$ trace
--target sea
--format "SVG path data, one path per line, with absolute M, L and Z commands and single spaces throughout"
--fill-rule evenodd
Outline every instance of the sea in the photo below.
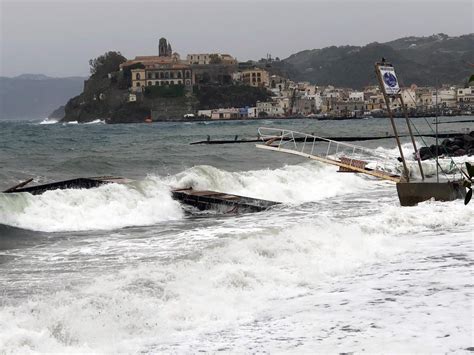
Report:
M 339 173 L 336 167 L 299 157 L 255 148 L 255 143 L 193 146 L 189 143 L 204 140 L 256 138 L 259 126 L 287 129 L 323 136 L 388 136 L 392 132 L 387 118 L 373 118 L 361 120 L 321 121 L 311 119 L 231 121 L 108 125 L 98 120 L 88 124 L 66 124 L 45 120 L 0 120 L 0 191 L 32 177 L 37 184 L 79 177 L 114 175 L 133 180 L 127 185 L 111 184 L 92 189 L 55 190 L 36 196 L 24 193 L 0 194 L 0 354 L 75 353 L 112 354 L 219 353 L 471 353 L 474 349 L 473 314 L 474 203 L 426 201 L 413 207 L 400 207 L 394 183 L 359 174 Z M 193 210 L 172 199 L 170 189 L 188 187 L 218 191 L 280 202 L 282 203 L 261 213 L 229 213 Z M 438 131 L 464 133 L 474 130 L 472 117 L 440 117 Z M 392 156 L 391 165 L 400 170 L 397 147 L 393 139 L 351 142 Z M 439 160 L 448 178 L 456 173 L 456 167 L 474 157 Z M 434 118 L 415 118 L 416 132 L 432 133 Z M 414 177 L 417 173 L 410 142 L 405 136 L 401 141 Z M 435 161 L 422 162 L 427 176 L 436 174 Z M 434 144 L 434 138 L 415 138 L 419 146 Z M 403 120 L 396 120 L 402 134 L 406 132 Z M 315 143 L 323 151 L 323 143 Z

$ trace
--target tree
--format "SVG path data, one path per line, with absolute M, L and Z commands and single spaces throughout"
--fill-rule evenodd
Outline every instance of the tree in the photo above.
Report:
M 122 56 L 120 52 L 110 51 L 94 59 L 90 59 L 89 61 L 91 76 L 102 77 L 106 77 L 110 73 L 118 71 L 120 67 L 120 64 L 126 61 L 126 57 Z

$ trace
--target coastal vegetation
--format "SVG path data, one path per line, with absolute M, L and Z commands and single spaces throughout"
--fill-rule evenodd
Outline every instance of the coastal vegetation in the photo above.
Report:
M 373 63 L 383 57 L 389 58 L 403 75 L 400 79 L 402 85 L 409 85 L 415 83 L 421 86 L 438 85 L 443 83 L 460 84 L 465 82 L 465 78 L 470 75 L 470 67 L 465 63 L 474 63 L 474 34 L 469 34 L 456 37 L 450 37 L 444 34 L 439 34 L 427 37 L 406 37 L 384 43 L 375 42 L 364 46 L 335 46 L 298 52 L 283 60 L 273 62 L 272 66 L 280 68 L 286 72 L 293 81 L 308 81 L 322 85 L 331 85 L 359 89 L 376 83 L 373 73 Z
M 110 73 L 118 71 L 120 64 L 126 61 L 126 57 L 122 56 L 120 52 L 110 51 L 96 58 L 89 60 L 90 70 L 91 76 L 96 77 L 106 77 Z
M 176 84 L 178 85 L 156 86 L 152 86 L 146 87 L 144 93 L 145 97 L 150 99 L 157 98 L 170 98 L 183 97 L 185 94 L 185 89 L 184 85 Z
M 190 91 L 182 84 L 153 85 L 144 87 L 143 93 L 134 93 L 130 91 L 133 70 L 143 69 L 143 64 L 135 63 L 129 66 L 120 67 L 127 60 L 118 52 L 110 51 L 89 61 L 91 76 L 84 84 L 84 89 L 81 94 L 69 100 L 64 109 L 65 113 L 63 121 L 73 121 L 84 122 L 94 120 L 98 118 L 106 119 L 108 123 L 142 122 L 149 116 L 151 111 L 156 111 L 155 119 L 163 120 L 170 119 L 182 119 L 185 114 L 201 109 L 254 106 L 256 101 L 266 101 L 272 95 L 265 88 L 242 85 L 227 85 L 212 83 L 197 83 Z M 222 60 L 218 57 L 212 57 L 210 61 L 214 62 Z
M 55 118 L 63 117 L 67 121 L 86 121 L 101 118 L 115 122 L 119 111 L 131 112 L 131 121 L 144 119 L 137 112 L 159 106 L 179 116 L 172 119 L 178 119 L 187 113 L 184 108 L 180 110 L 176 107 L 184 102 L 186 108 L 198 110 L 238 107 L 255 106 L 256 102 L 270 100 L 270 93 L 265 89 L 234 82 L 220 56 L 211 54 L 208 69 L 203 64 L 196 69 L 194 86 L 182 91 L 177 83 L 144 90 L 142 97 L 131 103 L 129 97 L 133 71 L 146 68 L 140 61 L 120 68 L 126 59 L 119 51 L 109 51 L 89 61 L 91 78 L 50 78 L 30 75 L 13 78 L 0 78 L 0 113 L 2 117 L 17 118 L 45 117 L 61 105 L 66 107 L 53 113 Z M 374 43 L 363 46 L 335 46 L 298 52 L 285 59 L 271 58 L 237 64 L 239 68 L 247 64 L 248 68 L 255 66 L 265 70 L 271 75 L 275 75 L 320 86 L 330 85 L 340 88 L 358 89 L 374 83 L 373 62 L 383 57 L 389 58 L 401 74 L 400 83 L 407 88 L 410 84 L 439 86 L 445 84 L 462 87 L 468 85 L 467 79 L 471 73 L 469 63 L 474 63 L 474 34 L 455 37 L 439 34 L 427 37 L 407 37 L 384 43 Z M 287 97 L 292 100 L 291 93 Z
M 254 105 L 258 101 L 266 101 L 272 96 L 267 89 L 263 88 L 240 85 L 228 85 L 224 86 L 210 85 L 201 85 L 196 87 L 195 85 L 194 92 L 199 102 L 199 108 L 204 110 L 219 107 L 249 107 Z

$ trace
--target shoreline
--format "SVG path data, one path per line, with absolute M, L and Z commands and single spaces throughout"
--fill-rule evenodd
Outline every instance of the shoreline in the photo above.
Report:
M 141 121 L 119 122 L 112 122 L 106 119 L 101 121 L 107 124 L 149 124 L 161 122 L 183 123 L 202 122 L 217 122 L 254 121 L 277 120 L 304 120 L 302 119 L 321 121 L 335 121 L 358 120 L 369 120 L 375 118 L 388 118 L 388 116 L 378 116 L 360 117 L 312 117 L 296 116 L 282 117 L 274 116 L 254 118 L 236 118 L 222 119 L 200 118 L 175 118 L 156 120 L 149 122 Z M 473 113 L 468 115 L 439 115 L 438 118 L 449 117 L 474 117 Z M 416 118 L 435 118 L 435 115 L 413 115 L 408 117 L 411 119 Z M 59 120 L 58 123 L 67 123 L 71 122 Z M 94 120 L 90 121 L 84 122 L 79 122 L 80 124 L 93 122 Z M 397 118 L 403 118 L 403 116 L 394 116 Z

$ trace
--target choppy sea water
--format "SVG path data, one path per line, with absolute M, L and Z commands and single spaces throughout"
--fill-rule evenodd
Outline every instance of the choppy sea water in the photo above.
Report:
M 337 173 L 335 168 L 293 157 L 255 149 L 253 144 L 213 145 L 188 145 L 193 141 L 211 138 L 255 137 L 258 126 L 283 127 L 320 135 L 384 135 L 390 128 L 384 119 L 348 121 L 280 120 L 275 121 L 132 125 L 41 125 L 36 122 L 0 121 L 0 190 L 32 176 L 37 183 L 80 176 L 117 175 L 135 179 L 129 186 L 109 185 L 90 190 L 51 191 L 39 196 L 16 194 L 0 197 L 0 353 L 88 352 L 105 353 L 283 352 L 346 352 L 399 353 L 468 352 L 473 345 L 473 247 L 474 207 L 458 201 L 445 203 L 429 201 L 414 207 L 400 207 L 393 184 L 358 175 Z M 209 189 L 284 202 L 281 206 L 258 214 L 228 215 L 190 213 L 170 197 L 169 186 Z M 397 153 L 392 139 L 358 143 L 382 151 Z M 443 131 L 473 130 L 472 122 L 443 124 Z M 430 131 L 424 119 L 414 120 L 421 131 Z M 425 170 L 432 174 L 436 166 L 424 161 Z M 404 141 L 407 154 L 411 147 Z

